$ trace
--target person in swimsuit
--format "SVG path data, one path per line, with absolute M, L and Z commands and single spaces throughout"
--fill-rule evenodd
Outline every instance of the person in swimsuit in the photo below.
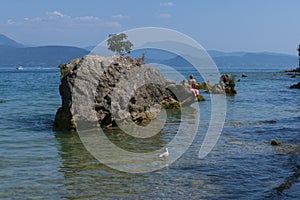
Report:
M 196 80 L 193 75 L 190 75 L 189 86 L 190 84 L 191 90 L 195 95 L 196 96 L 200 95 L 199 94 L 199 90 L 197 89 L 196 88 L 197 81 Z

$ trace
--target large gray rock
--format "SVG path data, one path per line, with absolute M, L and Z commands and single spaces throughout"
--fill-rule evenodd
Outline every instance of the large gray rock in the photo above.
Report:
M 58 110 L 56 114 L 54 125 L 54 130 L 76 130 L 76 122 L 80 121 L 84 121 L 93 123 L 103 127 L 114 126 L 120 123 L 126 123 L 126 121 L 132 121 L 136 123 L 148 121 L 156 117 L 161 110 L 162 101 L 176 101 L 181 105 L 189 105 L 196 99 L 191 96 L 192 92 L 187 88 L 168 84 L 162 75 L 156 69 L 148 67 L 139 59 L 133 59 L 129 57 L 119 56 L 104 57 L 93 55 L 89 55 L 80 59 L 76 59 L 67 64 L 60 66 L 62 76 L 61 77 L 60 94 L 62 98 L 62 106 Z

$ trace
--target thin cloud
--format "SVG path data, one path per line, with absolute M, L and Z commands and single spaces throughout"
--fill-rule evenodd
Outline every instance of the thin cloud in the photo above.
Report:
M 113 15 L 112 18 L 118 20 L 124 20 L 129 19 L 129 16 L 120 14 L 116 15 Z
M 6 23 L 6 24 L 10 25 L 15 24 L 14 20 L 10 19 L 8 19 Z
M 171 15 L 167 13 L 161 13 L 159 16 L 160 18 L 165 19 L 171 18 Z
M 162 2 L 161 1 L 160 6 L 164 6 L 169 7 L 174 5 L 174 3 L 172 2 Z
M 117 28 L 119 28 L 123 26 L 118 22 L 112 21 L 110 22 L 104 22 L 104 25 L 108 27 Z
M 32 18 L 28 18 L 28 17 L 23 18 L 23 21 L 19 22 L 20 23 L 32 23 L 45 22 L 54 21 L 65 20 L 69 20 L 73 19 L 69 16 L 62 13 L 58 11 L 54 11 L 50 12 L 46 12 L 44 16 L 36 17 Z
M 62 18 L 67 17 L 69 18 L 70 17 L 66 15 L 61 13 L 62 12 L 57 11 L 53 11 L 51 12 L 46 12 L 46 15 L 52 17 L 58 17 Z
M 96 26 L 100 26 L 118 28 L 123 27 L 120 23 L 116 21 L 118 19 L 123 19 L 128 18 L 127 16 L 123 15 L 115 15 L 114 18 L 115 20 L 109 21 L 107 21 L 103 20 L 98 17 L 94 16 L 86 16 L 72 17 L 63 13 L 59 11 L 55 10 L 56 11 L 46 12 L 44 16 L 35 17 L 31 18 L 26 17 L 21 20 L 17 21 L 13 21 L 12 19 L 7 20 L 6 24 L 11 25 L 36 25 L 40 26 L 43 25 L 47 25 L 48 23 L 55 22 L 57 26 L 66 27 L 76 27 L 81 26 L 79 27 L 95 25 Z
M 103 21 L 99 18 L 94 16 L 85 16 L 81 17 L 77 17 L 73 19 L 75 20 L 82 21 Z

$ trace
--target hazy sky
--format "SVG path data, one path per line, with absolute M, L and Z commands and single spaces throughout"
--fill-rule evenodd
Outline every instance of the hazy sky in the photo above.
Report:
M 169 0 L 54 0 L 1 0 L 0 13 L 0 32 L 21 43 L 35 45 L 69 45 L 83 47 L 100 43 L 111 33 L 118 33 L 129 29 L 141 27 L 160 27 L 174 29 L 190 36 L 200 43 L 204 48 L 225 51 L 246 51 L 257 52 L 266 51 L 295 54 L 297 46 L 300 42 L 300 0 Z

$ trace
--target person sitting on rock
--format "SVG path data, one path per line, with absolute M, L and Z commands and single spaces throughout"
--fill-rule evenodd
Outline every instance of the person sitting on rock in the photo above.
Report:
M 190 75 L 189 86 L 190 84 L 191 90 L 194 94 L 196 96 L 200 95 L 199 94 L 199 90 L 197 88 L 196 90 L 196 85 L 197 83 L 196 78 L 195 80 L 193 75 Z

